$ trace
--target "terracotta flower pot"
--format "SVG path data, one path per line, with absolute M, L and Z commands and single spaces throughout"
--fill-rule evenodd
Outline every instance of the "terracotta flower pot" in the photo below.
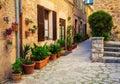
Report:
M 29 20 L 25 20 L 25 24 L 27 25 L 31 22 Z
M 35 29 L 33 29 L 31 31 L 33 35 L 35 33 Z
M 67 49 L 68 51 L 72 51 L 72 46 L 68 46 Z
M 35 69 L 40 69 L 47 65 L 47 64 L 49 61 L 49 57 L 46 58 L 40 61 L 35 61 Z
M 46 59 L 48 64 L 50 57 L 49 55 Z
M 18 81 L 22 79 L 22 73 L 12 73 L 12 80 L 14 81 Z
M 18 31 L 18 25 L 12 24 L 12 30 L 14 31 Z
M 59 51 L 57 54 L 58 59 L 61 55 L 61 53 Z
M 56 60 L 57 58 L 57 54 L 52 54 L 50 58 L 52 60 Z
M 30 32 L 29 31 L 25 31 L 25 36 L 26 38 L 30 36 Z
M 25 74 L 31 74 L 35 71 L 34 70 L 35 63 L 28 65 L 27 64 L 23 64 L 23 69 Z

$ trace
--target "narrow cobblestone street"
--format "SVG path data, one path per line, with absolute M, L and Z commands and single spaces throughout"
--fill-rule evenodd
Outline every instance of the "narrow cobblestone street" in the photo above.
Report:
M 35 70 L 35 73 L 34 73 L 30 75 L 23 75 L 21 82 L 17 83 L 8 82 L 5 84 L 120 84 L 120 64 L 114 63 L 91 63 L 90 58 L 91 41 L 90 40 L 86 40 L 78 45 L 76 49 L 74 49 L 72 53 L 66 56 L 61 57 L 55 61 L 51 61 L 47 66 L 40 70 Z

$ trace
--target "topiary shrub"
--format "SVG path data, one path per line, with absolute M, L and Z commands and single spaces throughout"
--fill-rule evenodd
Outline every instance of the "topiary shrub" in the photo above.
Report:
M 91 34 L 93 35 L 91 36 L 101 37 L 101 36 L 105 37 L 105 40 L 109 40 L 110 36 L 110 32 L 113 26 L 112 16 L 106 12 L 102 10 L 95 12 L 91 15 L 88 17 L 88 21 L 90 25 L 91 30 L 92 30 Z

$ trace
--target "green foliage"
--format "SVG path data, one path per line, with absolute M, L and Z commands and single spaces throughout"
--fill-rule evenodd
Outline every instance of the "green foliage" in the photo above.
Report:
M 23 58 L 25 59 L 27 54 L 28 54 L 31 48 L 30 45 L 26 44 L 24 47 L 23 54 Z
M 69 15 L 67 19 L 69 22 L 71 19 L 71 17 Z
M 68 25 L 67 28 L 67 46 L 72 46 L 72 42 L 71 31 L 71 25 Z
M 56 43 L 52 44 L 51 42 L 49 49 L 50 47 L 50 52 L 53 54 L 55 54 L 59 52 L 61 50 L 60 45 L 61 44 Z
M 45 43 L 43 46 L 37 46 L 34 42 L 34 46 L 35 47 L 31 48 L 32 55 L 31 53 L 31 59 L 36 60 L 34 61 L 39 61 L 44 59 L 52 53 L 50 52 L 48 47 Z
M 64 47 L 65 45 L 65 40 L 63 39 L 58 39 L 57 43 L 59 43 L 61 47 Z
M 33 29 L 37 30 L 39 28 L 35 25 L 33 25 Z
M 13 69 L 14 73 L 18 73 L 22 72 L 21 66 L 23 62 L 24 61 L 20 58 L 17 58 L 14 64 L 12 64 L 12 71 Z
M 74 43 L 78 43 L 83 37 L 83 35 L 78 33 L 79 34 L 75 34 L 73 40 L 74 38 Z
M 105 12 L 101 10 L 96 12 L 95 12 L 91 15 L 89 16 L 88 21 L 90 25 L 90 27 L 92 30 L 92 36 L 100 36 L 101 35 L 106 36 L 106 34 L 103 34 L 105 33 L 109 33 L 111 30 L 113 26 L 112 16 L 106 12 Z M 107 34 L 108 35 L 110 34 Z
M 24 64 L 28 64 L 28 65 L 33 63 L 30 58 L 30 56 L 27 56 L 31 49 L 30 45 L 27 44 L 24 46 L 23 55 L 22 57 L 24 61 Z

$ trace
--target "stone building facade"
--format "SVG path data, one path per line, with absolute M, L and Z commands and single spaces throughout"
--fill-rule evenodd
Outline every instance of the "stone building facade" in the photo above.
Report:
M 16 21 L 16 16 L 15 9 L 16 11 L 15 4 L 15 0 L 0 0 L 0 47 L 1 45 L 0 52 L 0 67 L 1 65 L 0 72 L 0 82 L 3 80 L 8 78 L 9 76 L 10 78 L 11 68 L 11 64 L 14 63 L 16 58 L 18 54 L 17 53 L 22 51 L 23 47 L 26 44 L 30 44 L 32 47 L 34 42 L 35 43 L 39 45 L 43 45 L 46 41 L 48 45 L 52 42 L 56 41 L 58 39 L 62 38 L 66 39 L 66 35 L 67 27 L 68 24 L 72 25 L 73 30 L 76 30 L 77 33 L 85 33 L 86 18 L 85 11 L 85 6 L 83 0 L 22 0 L 22 13 L 19 13 L 19 21 L 18 26 L 19 24 L 19 30 L 16 32 L 13 31 L 10 38 L 12 38 L 12 45 L 9 45 L 8 47 L 7 40 L 7 36 L 5 35 L 6 31 L 6 29 L 11 28 L 12 23 Z M 18 44 L 21 51 L 17 51 L 17 36 L 15 35 L 19 32 L 20 36 L 18 39 L 18 41 L 21 43 L 19 44 Z M 34 25 L 38 27 L 38 28 L 35 33 L 31 33 L 31 27 L 32 29 Z M 28 24 L 25 23 L 27 18 L 28 19 L 32 22 Z M 71 19 L 68 23 L 68 17 L 71 17 Z M 30 32 L 30 33 L 29 37 L 26 32 Z
M 114 26 L 111 32 L 111 40 L 113 40 L 120 41 L 120 23 L 119 25 L 120 21 L 120 8 L 119 3 L 120 5 L 120 0 L 94 0 L 94 6 L 93 4 L 94 8 L 94 11 L 101 10 L 103 10 L 111 14 L 113 18 Z

